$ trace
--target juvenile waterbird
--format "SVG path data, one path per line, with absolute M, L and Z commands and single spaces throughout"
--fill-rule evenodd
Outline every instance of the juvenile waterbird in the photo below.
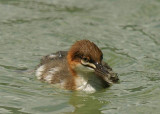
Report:
M 70 51 L 61 51 L 47 55 L 42 58 L 41 61 L 36 70 L 36 74 L 37 78 L 44 81 L 49 83 L 54 84 L 62 88 L 70 90 L 79 90 L 93 92 L 100 89 L 109 87 L 112 83 L 118 82 L 119 79 L 116 73 L 114 73 L 112 69 L 107 63 L 103 62 L 103 54 L 101 50 L 92 42 L 88 40 L 81 40 L 74 43 L 69 50 Z

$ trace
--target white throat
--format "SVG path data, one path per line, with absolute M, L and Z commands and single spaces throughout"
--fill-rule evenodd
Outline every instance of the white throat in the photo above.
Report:
M 95 92 L 97 88 L 100 84 L 101 83 L 97 76 L 95 75 L 94 70 L 94 69 L 84 66 L 80 64 L 78 64 L 75 69 L 77 73 L 78 78 L 77 76 L 76 80 L 77 90 L 81 90 L 89 92 Z

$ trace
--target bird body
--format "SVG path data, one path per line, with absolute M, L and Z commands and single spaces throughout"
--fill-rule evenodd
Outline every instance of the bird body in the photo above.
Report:
M 103 88 L 109 87 L 112 83 L 116 82 L 119 80 L 117 74 L 113 72 L 111 68 L 108 65 L 108 64 L 102 61 L 103 57 L 103 53 L 101 51 L 94 43 L 89 41 L 90 40 L 80 40 L 73 44 L 68 52 L 66 51 L 61 51 L 54 53 L 48 55 L 43 57 L 39 66 L 38 66 L 36 70 L 36 74 L 37 78 L 44 81 L 49 83 L 54 84 L 62 88 L 70 90 L 74 90 L 91 91 L 91 92 L 102 89 Z

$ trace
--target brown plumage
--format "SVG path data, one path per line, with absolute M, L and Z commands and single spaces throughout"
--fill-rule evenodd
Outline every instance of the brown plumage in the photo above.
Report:
M 101 51 L 94 43 L 89 41 L 90 40 L 80 40 L 73 44 L 68 52 L 62 51 L 57 52 L 46 56 L 41 59 L 41 62 L 37 69 L 36 74 L 39 80 L 40 79 L 46 81 L 52 84 L 59 84 L 60 87 L 71 90 L 80 90 L 89 91 L 96 90 L 102 88 L 108 87 L 111 83 L 119 81 L 117 76 L 108 65 L 108 64 L 102 61 L 103 57 L 103 53 Z
M 93 60 L 100 62 L 102 59 L 103 54 L 102 53 L 100 49 L 92 42 L 91 42 L 88 40 L 80 40 L 82 41 L 78 41 L 73 45 L 72 45 L 68 53 L 68 61 L 69 59 L 73 60 L 77 57 L 83 57 L 81 58 L 85 57 L 88 57 Z

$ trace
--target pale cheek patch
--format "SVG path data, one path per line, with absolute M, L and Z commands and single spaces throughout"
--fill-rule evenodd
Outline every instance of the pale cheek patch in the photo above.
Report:
M 77 65 L 76 66 L 76 71 L 79 72 L 94 72 L 94 70 L 92 68 L 84 66 L 80 64 L 79 64 Z
M 52 82 L 51 81 L 54 76 L 55 73 L 56 75 L 56 72 L 60 71 L 60 68 L 58 67 L 54 67 L 56 68 L 51 68 L 48 72 L 44 79 L 48 82 Z
M 37 79 L 41 79 L 42 77 L 42 75 L 45 69 L 45 66 L 43 65 L 39 67 L 36 71 L 36 73 Z

